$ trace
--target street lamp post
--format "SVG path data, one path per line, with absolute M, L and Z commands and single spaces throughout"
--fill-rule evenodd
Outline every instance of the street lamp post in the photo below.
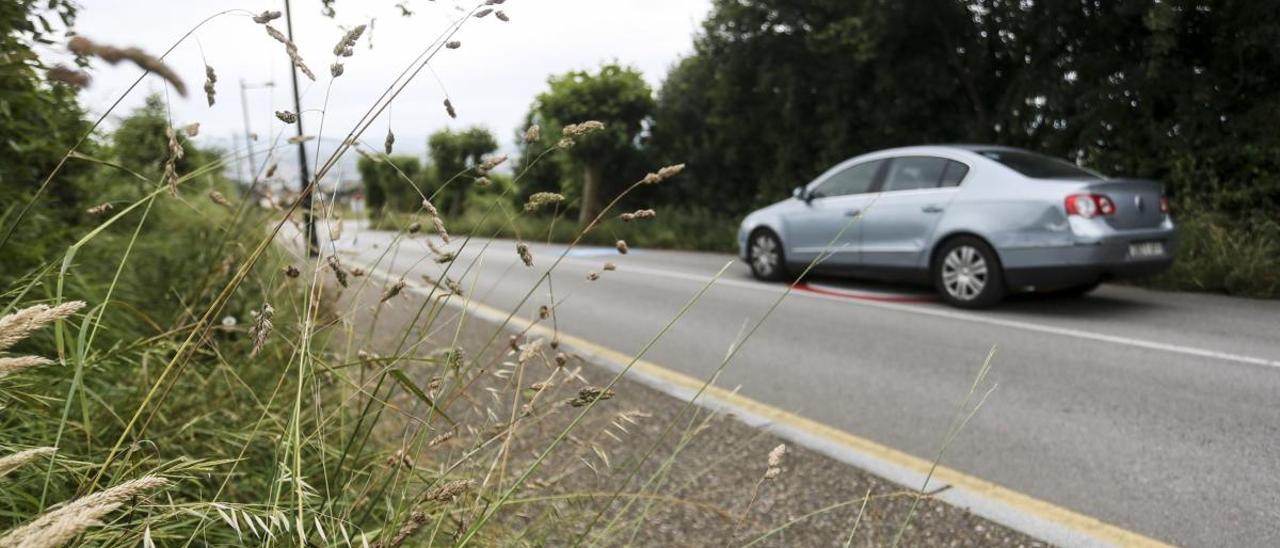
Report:
M 242 78 L 240 81 L 240 90 L 244 130 L 244 137 L 249 160 L 250 167 L 249 171 L 250 175 L 251 185 L 256 184 L 259 168 L 254 151 L 253 135 L 250 128 L 250 118 L 246 91 L 249 89 L 268 88 L 274 88 L 274 82 L 269 81 L 261 84 L 246 84 Z

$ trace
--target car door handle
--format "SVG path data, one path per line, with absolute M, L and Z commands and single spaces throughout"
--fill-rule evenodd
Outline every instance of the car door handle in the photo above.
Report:
M 927 213 L 940 213 L 944 211 L 943 207 L 935 205 L 928 205 L 922 207 L 922 212 Z
M 844 212 L 844 215 L 847 216 L 852 217 L 856 217 L 860 215 L 861 211 L 857 209 L 852 209 Z

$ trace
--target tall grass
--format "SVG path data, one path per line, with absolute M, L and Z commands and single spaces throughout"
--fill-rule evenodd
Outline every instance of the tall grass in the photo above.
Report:
M 547 302 L 539 321 L 555 321 L 559 305 L 551 276 L 573 246 L 637 237 L 655 246 L 678 241 L 717 249 L 726 238 L 711 215 L 699 209 L 655 219 L 622 220 L 614 208 L 631 190 L 678 174 L 678 166 L 641 176 L 584 228 L 510 207 L 500 199 L 463 219 L 441 220 L 431 201 L 444 188 L 497 165 L 499 158 L 467 169 L 436 188 L 414 188 L 424 202 L 373 266 L 379 275 L 347 262 L 331 245 L 312 260 L 296 237 L 303 198 L 275 208 L 256 209 L 217 176 L 227 157 L 178 173 L 172 136 L 164 172 L 135 170 L 70 149 L 63 161 L 89 162 L 112 187 L 95 195 L 113 206 L 72 213 L 82 220 L 51 235 L 43 229 L 60 216 L 42 214 L 45 182 L 12 217 L 9 245 L 58 245 L 58 253 L 7 270 L 0 320 L 0 371 L 0 482 L 0 544 L 44 546 L 76 541 L 92 545 L 332 545 L 539 544 L 552 536 L 580 543 L 615 544 L 634 538 L 651 505 L 634 510 L 631 503 L 658 499 L 697 506 L 697 502 L 658 493 L 680 450 L 663 455 L 662 441 L 677 433 L 682 447 L 699 432 L 693 401 L 686 403 L 653 444 L 637 453 L 619 482 L 599 494 L 608 502 L 570 520 L 522 522 L 520 514 L 540 505 L 539 515 L 557 516 L 559 497 L 530 495 L 540 471 L 558 455 L 595 447 L 604 430 L 639 419 L 637 414 L 611 414 L 604 429 L 585 433 L 583 427 L 602 414 L 625 370 L 599 385 L 590 385 L 554 341 L 505 337 L 506 324 L 491 327 L 477 348 L 460 348 L 464 330 L 480 327 L 451 306 L 472 298 L 478 262 L 491 253 L 518 253 L 484 247 L 475 261 L 455 260 L 467 247 L 487 245 L 470 237 L 491 230 L 526 240 L 562 240 L 570 243 L 550 264 L 525 264 L 541 273 L 520 302 Z M 421 50 L 347 134 L 342 147 L 318 163 L 315 179 L 321 181 L 463 25 L 480 21 L 499 3 L 479 2 Z M 402 309 L 405 271 L 381 273 L 424 226 L 444 274 L 415 308 Z M 635 355 L 633 365 L 696 305 L 713 278 Z M 329 196 L 316 195 L 320 228 L 336 238 L 340 225 Z M 769 316 L 756 320 L 720 363 L 717 375 Z M 664 463 L 634 491 L 632 483 L 650 456 Z M 251 25 L 270 24 L 270 15 L 229 12 Z M 762 540 L 800 521 L 735 540 Z M 865 511 L 869 495 L 815 513 L 861 504 Z M 781 473 L 780 456 L 768 459 L 772 477 Z M 283 38 L 288 56 L 299 62 L 296 48 Z M 451 240 L 447 230 L 469 234 Z M 551 147 L 538 160 L 561 152 Z M 586 130 L 565 138 L 589 138 Z

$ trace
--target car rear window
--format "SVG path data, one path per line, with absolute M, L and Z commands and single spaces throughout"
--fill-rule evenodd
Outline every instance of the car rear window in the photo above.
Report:
M 1001 164 L 1028 177 L 1042 179 L 1092 179 L 1099 178 L 1098 174 L 1089 171 L 1066 161 L 1040 154 L 1025 151 L 1007 150 L 978 150 L 977 153 Z

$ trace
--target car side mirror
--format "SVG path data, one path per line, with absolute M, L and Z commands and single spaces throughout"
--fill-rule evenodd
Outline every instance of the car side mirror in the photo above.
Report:
M 801 186 L 802 187 L 797 187 L 793 190 L 792 195 L 794 198 L 810 203 L 812 200 L 812 196 L 806 192 L 805 188 Z

